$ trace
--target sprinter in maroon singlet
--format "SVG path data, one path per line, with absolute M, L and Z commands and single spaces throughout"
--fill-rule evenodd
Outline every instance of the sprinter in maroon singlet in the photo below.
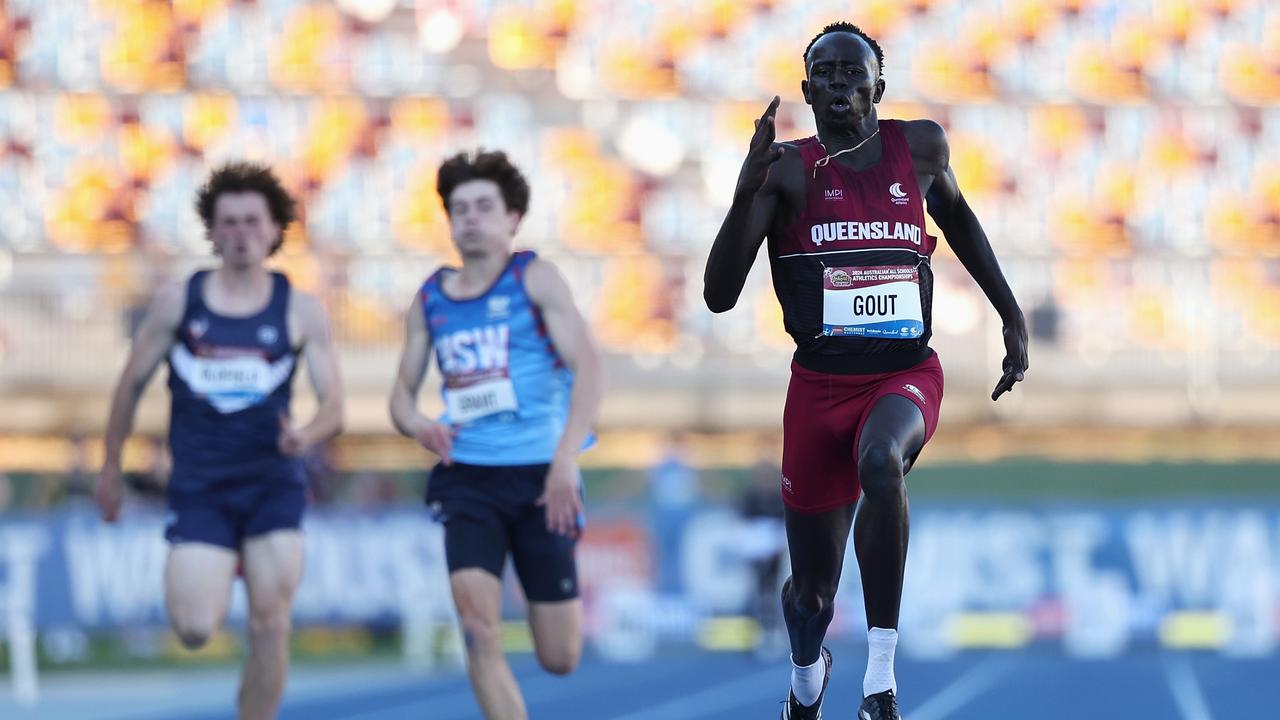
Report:
M 767 238 L 773 281 L 787 330 L 797 343 L 784 416 L 784 445 L 781 482 L 792 571 L 781 600 L 792 647 L 792 684 L 782 718 L 818 718 L 830 670 L 831 654 L 823 647 L 851 524 L 867 610 L 869 653 L 859 720 L 899 719 L 893 663 L 909 524 L 904 476 L 935 429 L 944 386 L 941 364 L 929 345 L 933 278 L 929 260 L 937 240 L 925 234 L 925 208 L 1002 318 L 1006 355 L 993 400 L 1022 380 L 1027 364 L 1025 321 L 977 219 L 961 194 L 949 164 L 949 148 L 943 128 L 931 120 L 880 120 L 875 107 L 884 93 L 883 54 L 877 43 L 853 24 L 839 22 L 825 27 L 805 51 L 806 77 L 801 89 L 814 114 L 818 135 L 802 140 L 774 143 L 775 97 L 757 124 L 730 209 L 710 251 L 703 295 L 713 313 L 733 308 L 761 243 Z

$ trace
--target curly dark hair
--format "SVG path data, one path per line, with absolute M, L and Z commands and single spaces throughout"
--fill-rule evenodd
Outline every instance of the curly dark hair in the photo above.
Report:
M 270 250 L 269 255 L 273 255 L 282 245 L 284 232 L 297 216 L 297 204 L 268 165 L 250 162 L 230 162 L 215 169 L 197 193 L 195 207 L 207 232 L 211 232 L 214 224 L 214 214 L 218 197 L 225 193 L 237 193 L 254 192 L 260 194 L 265 200 L 273 220 L 280 228 L 281 232 Z
M 878 42 L 856 25 L 843 21 L 837 21 L 827 25 L 813 38 L 805 49 L 803 57 L 807 68 L 808 59 L 811 49 L 818 40 L 829 34 L 839 32 L 849 33 L 861 38 L 869 45 L 875 56 L 877 63 L 877 76 L 883 76 L 884 54 Z
M 474 154 L 463 152 L 449 158 L 440 165 L 437 178 L 437 188 L 446 212 L 449 212 L 449 196 L 461 184 L 471 180 L 482 179 L 493 181 L 499 187 L 506 207 L 522 216 L 527 212 L 530 196 L 530 187 L 525 177 L 510 161 L 505 152 L 477 150 Z

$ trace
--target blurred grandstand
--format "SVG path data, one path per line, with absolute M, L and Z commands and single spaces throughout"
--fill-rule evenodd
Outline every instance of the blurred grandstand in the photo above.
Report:
M 703 2 L 530 0 L 526 2 L 218 0 L 40 2 L 0 2 L 0 190 L 0 389 L 6 397 L 0 432 L 48 435 L 97 431 L 139 307 L 159 282 L 209 260 L 190 198 L 210 165 L 231 157 L 273 161 L 306 206 L 305 221 L 291 233 L 280 266 L 328 301 L 338 327 L 351 397 L 353 435 L 387 435 L 384 400 L 404 309 L 424 274 L 451 252 L 433 171 L 444 154 L 478 145 L 507 149 L 535 179 L 533 206 L 519 239 L 565 264 L 612 358 L 605 429 L 682 427 L 713 431 L 775 427 L 789 347 L 764 269 L 754 272 L 740 308 L 713 322 L 700 299 L 702 264 L 731 192 L 752 120 L 771 94 L 781 93 L 780 137 L 808 135 L 813 122 L 798 93 L 803 45 L 826 20 L 851 17 L 880 38 L 887 51 L 885 116 L 936 117 L 951 134 L 954 166 L 1033 322 L 1032 382 L 998 407 L 983 400 L 1000 358 L 994 315 L 957 263 L 940 250 L 935 342 L 948 367 L 948 422 L 1014 420 L 1077 424 L 1253 424 L 1280 418 L 1274 372 L 1280 329 L 1280 11 L 1250 0 L 912 2 Z M 152 402 L 141 426 L 153 434 L 161 428 L 163 406 Z

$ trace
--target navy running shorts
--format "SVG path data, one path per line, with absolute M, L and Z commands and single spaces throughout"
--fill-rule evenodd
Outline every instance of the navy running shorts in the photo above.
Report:
M 428 482 L 426 501 L 433 514 L 444 524 L 446 559 L 450 574 L 463 569 L 480 568 L 501 579 L 508 552 L 527 599 L 531 602 L 558 602 L 579 597 L 575 556 L 576 538 L 551 532 L 546 525 L 545 507 L 534 504 L 543 492 L 549 465 L 481 466 L 456 463 L 450 465 L 438 464 L 431 472 Z
M 292 481 L 265 480 L 255 482 L 191 491 L 169 487 L 165 537 L 170 543 L 202 542 L 221 546 L 238 552 L 244 540 L 278 530 L 300 529 L 306 502 L 305 486 Z

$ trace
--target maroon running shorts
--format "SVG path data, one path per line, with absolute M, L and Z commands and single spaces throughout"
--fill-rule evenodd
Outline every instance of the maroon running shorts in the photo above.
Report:
M 784 503 L 791 510 L 803 513 L 818 513 L 857 502 L 860 493 L 857 464 L 857 451 L 863 426 L 876 402 L 887 395 L 899 395 L 915 403 L 924 416 L 927 442 L 936 429 L 944 385 L 943 371 L 937 355 L 933 355 L 913 367 L 894 372 L 871 374 L 828 374 L 805 369 L 794 362 L 784 412 L 784 442 L 781 483 Z

